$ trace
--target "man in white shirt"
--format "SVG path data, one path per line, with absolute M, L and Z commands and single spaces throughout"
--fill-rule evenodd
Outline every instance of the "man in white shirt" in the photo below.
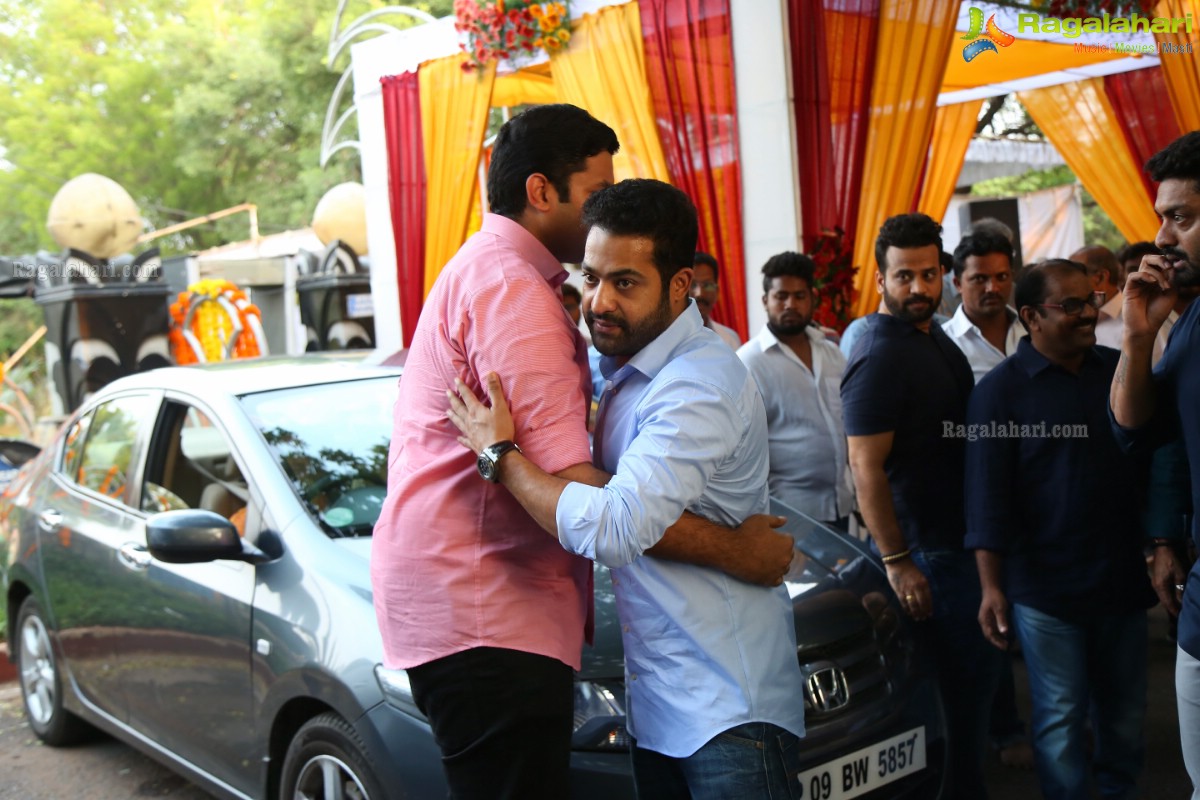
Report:
M 759 334 L 738 350 L 738 356 L 755 379 L 767 409 L 770 493 L 791 507 L 815 519 L 845 530 L 853 498 L 847 471 L 847 445 L 842 421 L 840 387 L 845 359 L 838 347 L 826 339 L 819 329 L 810 325 L 818 301 L 813 286 L 815 266 L 809 256 L 787 251 L 771 257 L 763 267 L 764 306 L 769 320 Z
M 705 326 L 717 333 L 730 348 L 736 351 L 743 344 L 737 331 L 712 319 L 712 312 L 719 298 L 718 263 L 714 257 L 698 250 L 694 258 L 694 271 L 690 293 L 695 300 Z
M 1120 350 L 1122 346 L 1124 327 L 1122 316 L 1123 299 L 1122 288 L 1124 278 L 1121 263 L 1113 252 L 1104 246 L 1095 245 L 1082 248 L 1071 255 L 1069 259 L 1085 266 L 1094 291 L 1105 293 L 1105 304 L 1101 308 L 1095 330 L 1097 344 Z
M 1014 251 L 1010 240 L 999 233 L 981 228 L 962 238 L 955 250 L 953 258 L 954 282 L 962 297 L 962 302 L 951 319 L 943 324 L 943 330 L 963 352 L 971 366 L 976 382 L 1007 357 L 1015 352 L 1018 340 L 1025 334 L 1015 311 L 1009 307 L 1013 284 L 1012 264 Z

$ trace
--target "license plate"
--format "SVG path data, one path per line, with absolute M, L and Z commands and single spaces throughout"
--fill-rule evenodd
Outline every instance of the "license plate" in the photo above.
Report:
M 926 767 L 925 729 L 921 726 L 846 755 L 799 774 L 801 800 L 849 800 L 922 770 Z

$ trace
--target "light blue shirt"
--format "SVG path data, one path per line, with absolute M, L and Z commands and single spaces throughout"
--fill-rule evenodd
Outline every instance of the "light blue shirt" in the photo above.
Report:
M 770 722 L 801 736 L 804 732 L 803 681 L 797 658 L 792 605 L 786 589 L 751 586 L 712 569 L 641 556 L 687 510 L 732 528 L 752 514 L 768 512 L 766 414 L 755 383 L 734 353 L 714 332 L 705 328 L 693 302 L 665 331 L 620 368 L 607 356 L 601 362 L 607 381 L 594 436 L 594 463 L 614 476 L 603 489 L 570 483 L 559 498 L 556 515 L 560 541 L 566 549 L 610 566 L 625 650 L 629 729 L 641 746 L 672 757 L 688 757 L 719 733 L 746 722 Z

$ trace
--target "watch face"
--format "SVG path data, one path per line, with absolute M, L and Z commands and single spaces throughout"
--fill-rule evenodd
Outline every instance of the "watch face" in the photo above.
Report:
M 487 456 L 486 451 L 480 453 L 477 459 L 477 469 L 482 478 L 489 481 L 495 481 L 496 464 Z

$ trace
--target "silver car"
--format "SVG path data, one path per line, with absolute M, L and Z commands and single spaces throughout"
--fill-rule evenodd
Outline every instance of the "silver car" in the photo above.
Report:
M 49 745 L 67 744 L 93 725 L 142 750 L 219 796 L 234 798 L 443 798 L 448 793 L 429 726 L 413 704 L 405 672 L 384 669 L 369 580 L 370 536 L 385 493 L 388 442 L 400 368 L 369 366 L 344 353 L 157 370 L 118 380 L 90 398 L 0 494 L 0 582 L 7 608 L 9 651 L 19 668 L 26 712 L 33 730 Z M 800 661 L 809 680 L 804 701 L 809 731 L 802 782 L 805 798 L 936 797 L 942 785 L 945 745 L 940 701 L 877 563 L 852 541 L 780 507 L 806 559 L 787 584 L 795 600 Z M 597 570 L 597 645 L 588 649 L 577 682 L 572 764 L 574 798 L 632 798 L 619 630 L 607 572 Z

